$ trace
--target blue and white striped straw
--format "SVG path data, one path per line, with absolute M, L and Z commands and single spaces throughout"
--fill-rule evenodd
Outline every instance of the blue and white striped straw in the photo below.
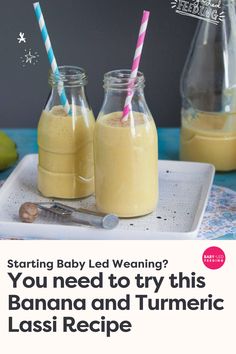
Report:
M 60 79 L 60 74 L 56 60 L 52 47 L 51 43 L 46 26 L 42 12 L 39 2 L 37 2 L 33 4 L 37 20 L 38 20 L 39 25 L 41 33 L 45 46 L 52 71 L 58 81 L 58 91 L 60 99 L 61 104 L 67 114 L 72 115 L 71 108 L 67 99 L 63 83 Z

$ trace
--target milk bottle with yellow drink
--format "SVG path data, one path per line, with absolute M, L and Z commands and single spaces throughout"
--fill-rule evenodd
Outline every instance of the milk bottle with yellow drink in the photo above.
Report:
M 221 9 L 224 13 L 224 18 L 218 25 L 205 21 L 200 21 L 186 62 L 181 81 L 182 107 L 182 118 L 181 139 L 180 156 L 182 160 L 186 160 L 213 163 L 218 171 L 228 171 L 236 169 L 236 0 L 224 0 L 221 5 Z
M 95 126 L 94 141 L 95 163 L 95 182 L 96 204 L 99 211 L 106 213 L 114 213 L 121 217 L 134 217 L 144 215 L 152 212 L 156 207 L 158 196 L 158 186 L 157 165 L 158 161 L 157 144 L 157 131 L 154 121 L 146 103 L 143 90 L 144 86 L 144 76 L 139 72 L 134 85 L 134 95 L 132 101 L 132 108 L 127 121 L 123 122 L 121 121 L 123 109 L 128 90 L 130 78 L 130 70 L 115 70 L 104 75 L 104 83 L 105 95 L 104 102 Z
M 94 171 L 93 148 L 93 136 L 95 120 L 86 98 L 85 87 L 87 80 L 86 72 L 78 67 L 67 66 L 59 68 L 60 72 L 60 77 L 56 77 L 51 72 L 49 79 L 52 89 L 50 96 L 45 108 L 42 113 L 38 126 L 38 139 L 39 153 L 38 176 L 38 189 L 44 196 L 69 199 L 85 197 L 94 193 Z M 71 115 L 67 114 L 61 105 L 58 92 L 58 81 L 63 82 L 67 98 L 71 106 Z

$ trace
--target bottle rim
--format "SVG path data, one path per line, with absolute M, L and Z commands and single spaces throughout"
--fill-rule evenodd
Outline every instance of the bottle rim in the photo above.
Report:
M 131 76 L 131 70 L 125 69 L 116 69 L 118 70 L 113 70 L 106 73 L 105 72 L 103 83 L 104 81 L 104 86 L 103 84 L 104 89 L 120 90 L 124 90 L 126 91 L 132 87 L 132 89 L 140 89 L 144 88 L 145 84 L 145 78 L 142 72 L 138 71 L 136 78 L 133 79 L 129 76 Z
M 59 71 L 59 73 L 53 73 L 51 69 L 49 71 L 49 81 L 48 79 L 49 84 L 53 87 L 58 85 L 58 82 L 63 82 L 64 87 L 73 87 L 84 86 L 87 84 L 88 80 L 87 74 L 83 68 L 76 66 L 66 65 L 64 66 L 60 66 L 58 67 Z

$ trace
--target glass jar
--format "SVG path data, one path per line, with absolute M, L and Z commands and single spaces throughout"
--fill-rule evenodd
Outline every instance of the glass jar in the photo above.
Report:
M 81 198 L 91 195 L 94 191 L 94 171 L 93 148 L 93 135 L 95 120 L 91 109 L 88 103 L 85 90 L 87 82 L 87 76 L 85 72 L 82 68 L 71 66 L 64 66 L 59 68 L 60 73 L 60 77 L 56 77 L 51 71 L 49 75 L 49 83 L 52 88 L 49 98 L 40 118 L 38 126 L 38 141 L 39 153 L 38 176 L 38 190 L 46 197 L 51 197 L 67 199 Z M 60 98 L 58 92 L 58 81 L 63 82 L 67 99 L 71 108 L 71 115 L 67 114 L 60 102 Z
M 133 83 L 133 94 L 131 110 L 127 121 L 122 122 L 121 119 L 126 97 L 130 86 L 130 70 L 115 70 L 105 74 L 104 79 L 105 98 L 95 126 L 94 142 L 95 160 L 95 182 L 96 204 L 99 211 L 106 213 L 113 213 L 121 217 L 134 217 L 144 215 L 152 212 L 156 207 L 158 196 L 158 163 L 157 132 L 155 124 L 146 102 L 144 95 L 144 76 L 140 71 Z
M 236 0 L 223 0 L 220 6 L 224 16 L 223 21 L 216 25 L 206 21 L 199 21 L 195 36 L 193 40 L 181 80 L 182 110 L 182 123 L 181 136 L 180 159 L 185 160 L 213 163 L 218 171 L 228 171 L 236 169 Z

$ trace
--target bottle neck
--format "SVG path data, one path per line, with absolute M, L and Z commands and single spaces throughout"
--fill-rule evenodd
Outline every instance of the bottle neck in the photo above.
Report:
M 99 116 L 113 113 L 118 112 L 123 112 L 126 103 L 127 95 L 132 95 L 131 106 L 131 111 L 141 113 L 147 116 L 151 116 L 150 112 L 147 105 L 144 94 L 144 86 L 145 80 L 143 74 L 139 71 L 136 78 L 132 79 L 130 70 L 117 70 L 106 73 L 104 77 L 104 86 L 105 94 L 103 104 Z
M 140 72 L 138 72 L 136 77 L 132 79 L 131 71 L 129 70 L 115 70 L 109 72 L 104 75 L 104 88 L 105 92 L 107 92 L 112 91 L 114 95 L 115 94 L 127 95 L 131 90 L 134 94 L 140 93 L 139 94 L 143 93 L 143 90 L 145 86 L 145 80 L 144 75 Z
M 62 105 L 60 97 L 60 91 L 59 87 L 63 86 L 64 91 L 68 102 L 72 109 L 76 106 L 82 109 L 90 109 L 90 107 L 87 98 L 86 92 L 87 76 L 84 69 L 78 67 L 72 66 L 63 66 L 59 67 L 59 71 L 55 73 L 50 72 L 49 77 L 49 84 L 51 85 L 52 89 L 51 93 L 46 105 L 45 109 L 49 111 L 54 106 L 58 106 Z
M 197 28 L 184 68 L 181 78 L 181 84 L 180 86 L 184 109 L 193 109 L 198 111 L 217 112 L 235 112 L 235 105 L 236 69 L 235 65 L 236 61 L 236 13 L 235 8 L 236 0 L 226 0 L 221 2 L 221 10 L 223 13 L 223 19 L 217 26 L 206 21 L 200 21 Z
M 65 89 L 66 88 L 76 88 L 83 87 L 88 84 L 87 83 L 87 75 L 84 69 L 79 67 L 73 66 L 60 66 L 58 72 L 57 70 L 54 74 L 50 69 L 49 76 L 49 84 L 50 84 L 52 88 L 56 88 L 58 85 L 58 83 L 62 83 Z

